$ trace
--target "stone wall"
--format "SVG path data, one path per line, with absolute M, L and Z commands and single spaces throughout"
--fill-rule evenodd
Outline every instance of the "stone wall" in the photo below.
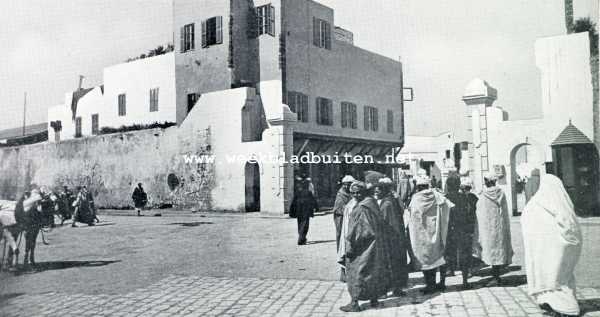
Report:
M 137 183 L 141 182 L 149 196 L 149 204 L 153 206 L 172 204 L 182 208 L 205 209 L 212 208 L 211 190 L 214 185 L 212 164 L 189 164 L 185 162 L 185 154 L 210 154 L 210 132 L 206 130 L 182 136 L 176 126 L 165 130 L 157 129 L 107 135 L 66 141 L 55 144 L 47 143 L 18 147 L 0 149 L 0 199 L 13 199 L 32 183 L 53 188 L 66 185 L 72 188 L 84 185 L 88 186 L 96 196 L 96 202 L 99 207 L 110 208 L 124 208 L 132 205 L 131 194 Z M 176 179 L 175 186 L 169 186 L 167 180 L 171 173 L 171 179 Z

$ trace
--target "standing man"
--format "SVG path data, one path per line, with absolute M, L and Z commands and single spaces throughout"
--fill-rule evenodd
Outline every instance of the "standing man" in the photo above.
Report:
M 380 212 L 375 199 L 367 195 L 367 188 L 365 182 L 356 182 L 351 185 L 350 191 L 357 203 L 350 215 L 347 234 L 345 238 L 345 259 L 347 278 L 347 284 L 351 299 L 350 303 L 339 308 L 345 312 L 360 312 L 359 300 L 370 300 L 371 308 L 379 305 L 378 298 L 386 293 L 387 286 L 385 272 L 386 272 L 382 223 Z
M 72 219 L 73 218 L 72 227 L 77 227 L 75 222 L 81 222 L 86 223 L 90 226 L 93 226 L 95 217 L 93 210 L 92 202 L 89 201 L 90 196 L 87 192 L 87 188 L 85 186 L 82 188 L 78 187 L 79 191 L 77 195 L 76 199 L 73 205 L 75 209 Z
M 398 199 L 403 210 L 409 205 L 412 192 L 412 185 L 409 179 L 404 171 L 402 171 L 401 170 L 397 188 Z
M 477 224 L 475 211 L 477 198 L 475 197 L 475 202 L 471 201 L 473 197 L 468 195 L 474 195 L 467 192 L 460 192 L 459 189 L 461 182 L 458 174 L 454 173 L 449 176 L 446 183 L 446 189 L 447 191 L 446 198 L 455 204 L 450 213 L 449 227 L 447 240 L 446 253 L 446 259 L 449 263 L 449 271 L 453 277 L 455 269 L 460 269 L 462 273 L 462 284 L 464 289 L 470 288 L 468 281 L 469 272 L 471 265 L 473 235 Z
M 314 217 L 314 213 L 318 210 L 318 205 L 316 200 L 312 193 L 309 190 L 309 181 L 305 178 L 296 183 L 294 196 L 290 208 L 290 217 L 297 218 L 298 232 L 298 245 L 305 245 L 307 241 L 306 237 L 309 229 L 309 222 L 311 217 Z
M 339 249 L 340 241 L 340 237 L 343 219 L 344 208 L 348 202 L 352 199 L 349 189 L 351 184 L 356 180 L 351 176 L 346 174 L 341 181 L 342 185 L 337 194 L 336 197 L 333 209 L 333 214 L 336 231 L 336 248 Z
M 455 205 L 445 198 L 442 193 L 434 189 L 430 188 L 431 180 L 425 175 L 421 175 L 417 177 L 417 193 L 413 196 L 409 209 L 410 216 L 409 225 L 409 229 L 410 239 L 414 256 L 412 260 L 415 269 L 423 271 L 426 287 L 421 291 L 425 294 L 435 293 L 436 289 L 445 290 L 446 263 L 444 257 L 450 209 Z M 436 286 L 436 275 L 438 268 L 440 272 L 440 284 Z
M 144 190 L 142 186 L 142 183 L 138 183 L 138 187 L 135 188 L 132 197 L 137 212 L 137 216 L 141 216 L 140 211 L 146 206 L 147 202 L 147 195 Z
M 383 177 L 375 187 L 375 194 L 376 198 L 381 200 L 379 206 L 383 220 L 384 232 L 387 243 L 386 248 L 386 254 L 388 258 L 388 265 L 390 290 L 392 291 L 394 296 L 403 296 L 407 294 L 402 290 L 407 286 L 408 282 L 407 251 L 407 240 L 405 236 L 405 229 L 403 216 L 404 210 L 400 205 L 397 199 L 393 196 L 392 189 L 394 184 L 390 178 Z
M 501 285 L 500 272 L 501 268 L 510 264 L 512 260 L 513 252 L 511 244 L 510 219 L 506 198 L 502 189 L 496 186 L 497 176 L 491 173 L 486 173 L 484 176 L 485 187 L 478 202 L 476 210 L 478 225 L 479 240 L 481 247 L 481 260 L 492 267 L 492 272 L 493 280 L 489 282 L 489 286 Z

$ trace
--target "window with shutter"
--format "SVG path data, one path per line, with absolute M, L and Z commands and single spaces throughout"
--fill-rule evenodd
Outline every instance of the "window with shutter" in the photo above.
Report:
M 390 133 L 394 133 L 394 122 L 393 111 L 391 110 L 387 110 L 387 132 Z
M 149 94 L 149 100 L 150 112 L 154 112 L 158 111 L 158 98 L 159 88 L 153 88 L 155 89 L 150 89 Z
M 318 97 L 317 96 L 316 101 L 317 123 L 321 125 L 333 125 L 333 117 L 332 100 L 326 98 Z
M 342 128 L 349 128 L 356 129 L 356 105 L 352 103 L 348 102 L 342 102 L 342 106 L 341 110 L 342 110 L 341 118 L 342 120 L 341 124 Z
M 121 116 L 125 116 L 126 114 L 126 96 L 125 94 L 122 94 L 118 95 L 118 115 Z
M 186 24 L 181 30 L 180 43 L 181 47 L 180 51 L 183 52 L 190 51 L 188 50 L 193 50 L 195 46 L 194 41 L 194 24 Z
M 370 120 L 370 111 L 368 106 L 365 106 L 364 109 L 364 129 L 365 131 L 369 131 L 371 129 Z
M 320 24 L 319 20 L 315 17 L 313 17 L 313 44 L 318 47 L 322 47 L 320 45 L 321 40 L 320 39 Z
M 216 16 L 218 17 L 213 17 L 206 20 L 202 22 L 202 47 L 205 48 L 213 45 L 222 44 L 223 42 L 223 21 L 222 16 Z
M 82 118 L 80 117 L 76 117 L 75 122 L 75 137 L 78 138 L 82 137 Z

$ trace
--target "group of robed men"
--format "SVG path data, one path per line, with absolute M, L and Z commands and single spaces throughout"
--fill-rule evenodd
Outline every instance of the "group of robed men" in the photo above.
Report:
M 472 185 L 466 178 L 461 185 L 461 178 L 455 173 L 448 177 L 445 194 L 432 186 L 431 179 L 421 170 L 412 189 L 406 176 L 401 177 L 396 191 L 393 181 L 381 173 L 371 172 L 366 175 L 364 182 L 355 180 L 351 175 L 344 177 L 334 205 L 334 221 L 336 228 L 336 240 L 338 252 L 338 263 L 342 266 L 341 279 L 346 282 L 352 300 L 348 305 L 340 307 L 341 311 L 351 312 L 360 311 L 359 300 L 369 300 L 372 307 L 379 306 L 378 298 L 385 296 L 391 291 L 394 296 L 404 296 L 403 290 L 407 285 L 409 272 L 419 270 L 423 272 L 426 286 L 421 290 L 425 295 L 445 289 L 446 269 L 452 272 L 457 268 L 462 271 L 463 287 L 469 288 L 468 277 L 473 253 L 493 268 L 493 284 L 501 283 L 499 269 L 511 263 L 513 253 L 510 241 L 510 225 L 506 199 L 501 189 L 497 187 L 495 175 L 485 175 L 486 187 L 479 198 L 470 192 Z M 440 283 L 436 285 L 436 272 L 440 270 Z M 406 227 L 404 221 L 405 209 L 408 213 Z

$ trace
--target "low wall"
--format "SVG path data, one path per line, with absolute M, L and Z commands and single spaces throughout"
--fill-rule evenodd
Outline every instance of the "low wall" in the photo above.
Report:
M 14 199 L 19 195 L 31 184 L 56 188 L 66 185 L 72 188 L 85 185 L 95 194 L 97 206 L 105 208 L 124 208 L 132 205 L 131 195 L 138 182 L 142 183 L 149 197 L 149 204 L 153 206 L 171 204 L 184 208 L 207 210 L 212 208 L 211 190 L 214 186 L 213 169 L 211 163 L 193 164 L 185 163 L 184 154 L 210 154 L 209 138 L 211 133 L 207 130 L 181 136 L 176 126 L 164 130 L 156 129 L 106 135 L 65 141 L 58 143 L 47 143 L 0 149 L 0 199 Z M 168 178 L 175 180 L 169 187 Z

